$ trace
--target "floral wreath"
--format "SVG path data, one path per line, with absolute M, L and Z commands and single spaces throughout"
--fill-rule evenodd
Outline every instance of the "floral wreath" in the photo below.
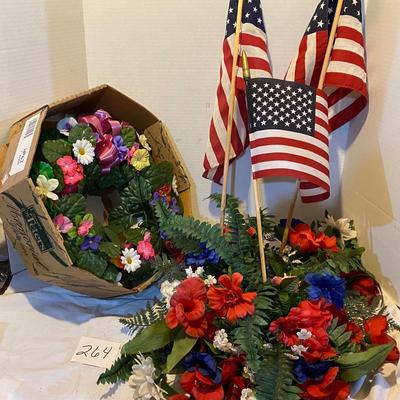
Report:
M 154 206 L 159 200 L 174 214 L 182 212 L 172 164 L 168 162 L 155 163 L 151 155 L 151 148 L 145 135 L 137 133 L 134 127 L 127 123 L 114 120 L 105 110 L 98 110 L 92 115 L 66 116 L 57 123 L 57 128 L 42 133 L 31 172 L 31 177 L 36 186 L 35 191 L 41 196 L 57 230 L 62 235 L 65 247 L 75 265 L 88 271 L 103 279 L 131 288 L 153 275 L 159 262 L 156 256 L 166 252 L 165 242 L 161 236 L 157 220 L 154 215 Z M 101 216 L 96 218 L 92 212 L 88 211 L 88 196 L 101 196 L 105 210 L 104 222 L 100 221 Z M 119 204 L 115 206 L 115 197 L 119 198 Z

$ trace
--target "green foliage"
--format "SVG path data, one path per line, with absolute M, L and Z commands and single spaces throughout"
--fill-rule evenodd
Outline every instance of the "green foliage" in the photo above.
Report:
M 141 229 L 137 228 L 130 228 L 132 229 L 128 229 L 124 234 L 125 234 L 126 241 L 127 241 L 135 245 L 136 246 L 137 245 L 139 241 L 143 240 L 144 234 Z
M 104 241 L 100 243 L 99 249 L 103 252 L 105 253 L 111 258 L 117 257 L 120 254 L 121 250 L 120 246 L 117 245 L 117 244 L 110 242 L 104 242 Z
M 247 363 L 256 373 L 260 367 L 260 356 L 263 344 L 265 343 L 265 333 L 269 324 L 274 316 L 276 311 L 276 299 L 277 293 L 276 289 L 271 286 L 267 286 L 266 288 L 260 289 L 257 293 L 257 297 L 255 301 L 255 305 L 256 309 L 254 314 L 238 321 L 238 327 L 232 331 L 234 339 L 234 343 L 240 347 L 241 351 L 247 353 Z
M 86 210 L 86 201 L 85 197 L 81 194 L 77 193 L 69 194 L 63 196 L 58 200 L 57 204 L 58 212 L 66 216 L 72 220 L 78 215 L 83 216 Z
M 119 382 L 123 382 L 127 381 L 132 372 L 132 367 L 134 363 L 134 358 L 130 355 L 123 354 L 114 362 L 112 366 L 100 375 L 98 379 L 97 384 L 113 384 Z
M 350 339 L 352 335 L 352 331 L 346 331 L 347 325 L 348 324 L 344 324 L 337 327 L 338 319 L 339 318 L 335 318 L 332 322 L 331 326 L 329 327 L 328 332 L 330 340 L 336 349 L 338 353 L 353 352 L 357 351 L 357 345 L 351 342 Z
M 294 385 L 294 380 L 292 372 L 293 363 L 285 354 L 283 349 L 279 349 L 275 351 L 268 351 L 263 354 L 263 358 L 259 370 L 256 374 L 256 395 L 257 399 L 268 400 L 296 400 L 300 399 L 299 394 L 302 392 L 300 388 Z
M 152 190 L 154 191 L 164 184 L 171 184 L 173 177 L 173 167 L 171 163 L 166 161 L 163 161 L 157 164 L 154 164 L 147 168 L 142 171 L 142 177 L 146 179 L 152 186 Z
M 175 338 L 172 350 L 170 354 L 168 355 L 166 368 L 164 372 L 169 374 L 177 364 L 190 352 L 197 342 L 197 338 L 190 337 L 185 334 L 181 329 Z
M 372 371 L 381 366 L 392 349 L 395 343 L 389 343 L 381 345 L 372 346 L 367 350 L 362 352 L 354 353 L 351 352 L 342 354 L 334 360 L 340 368 L 340 377 L 347 382 L 353 382 Z
M 69 133 L 68 140 L 71 144 L 75 143 L 78 140 L 85 139 L 89 141 L 95 148 L 96 144 L 96 139 L 94 135 L 93 134 L 92 129 L 87 125 L 83 124 L 79 124 L 75 126 L 74 126 Z
M 147 353 L 158 350 L 162 348 L 173 341 L 173 333 L 167 326 L 164 320 L 159 320 L 153 324 L 145 330 L 136 336 L 124 345 L 121 352 L 124 354 L 128 354 Z
M 122 271 L 115 266 L 115 265 L 108 263 L 107 267 L 104 272 L 101 278 L 112 283 L 115 283 L 117 279 L 118 275 L 118 274 Z
M 121 192 L 121 203 L 126 208 L 146 203 L 151 200 L 152 187 L 150 182 L 140 175 L 136 175 L 129 183 L 127 187 Z
M 99 277 L 102 277 L 105 272 L 108 265 L 107 261 L 98 254 L 89 250 L 84 251 L 80 251 L 77 256 L 76 265 L 81 268 L 86 270 Z
M 121 130 L 120 135 L 122 138 L 126 147 L 130 148 L 135 142 L 137 134 L 136 130 L 131 126 L 123 126 Z
M 66 155 L 71 155 L 72 145 L 65 140 L 61 139 L 56 140 L 48 140 L 44 142 L 42 148 L 42 152 L 47 161 L 52 164 L 56 163 L 57 159 Z
M 133 225 L 136 221 L 137 216 L 141 215 L 141 211 L 140 213 L 138 209 L 136 209 L 136 213 L 133 208 L 125 207 L 121 205 L 112 210 L 108 216 L 109 222 L 116 225 L 119 224 L 124 227 L 126 228 Z
M 163 300 L 157 299 L 148 302 L 145 308 L 140 310 L 135 314 L 129 317 L 121 318 L 119 321 L 126 327 L 127 327 L 130 335 L 139 334 L 152 325 L 156 322 L 161 320 L 166 316 L 167 310 L 166 304 Z

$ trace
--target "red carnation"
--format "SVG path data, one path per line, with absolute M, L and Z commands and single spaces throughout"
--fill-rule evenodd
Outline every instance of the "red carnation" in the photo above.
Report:
M 221 369 L 222 373 L 222 382 L 221 382 L 225 389 L 225 399 L 230 400 L 240 400 L 242 390 L 249 386 L 249 381 L 242 376 L 243 365 L 244 361 L 243 357 L 231 357 L 221 361 L 219 365 Z
M 221 384 L 214 383 L 209 377 L 202 375 L 200 371 L 196 370 L 197 371 L 191 372 L 187 371 L 181 375 L 180 381 L 180 385 L 185 392 L 189 393 L 197 400 L 224 400 L 224 390 Z
M 310 400 L 346 400 L 350 393 L 350 388 L 349 384 L 343 381 L 336 378 L 339 371 L 339 367 L 331 367 L 321 381 L 313 381 L 311 380 L 304 384 L 300 385 L 303 392 L 300 397 Z
M 352 332 L 352 336 L 350 337 L 350 341 L 357 344 L 362 342 L 364 338 L 364 335 L 362 331 L 358 325 L 356 323 L 352 322 L 348 322 L 347 324 L 346 331 L 348 331 Z
M 234 322 L 238 319 L 243 318 L 247 315 L 252 315 L 255 311 L 255 307 L 253 303 L 257 295 L 256 292 L 250 292 L 244 293 L 240 286 L 243 280 L 243 276 L 240 273 L 234 272 L 231 277 L 228 275 L 221 275 L 218 280 L 219 284 L 223 286 L 222 288 L 218 288 L 213 285 L 210 288 L 207 293 L 210 308 L 214 310 L 219 316 L 227 318 L 229 322 Z
M 206 289 L 202 280 L 196 277 L 185 279 L 177 288 L 176 291 L 172 297 L 170 303 L 170 309 L 166 316 L 166 323 L 170 329 L 173 329 L 179 325 L 183 326 L 184 330 L 189 336 L 196 337 L 203 337 L 207 329 L 207 322 L 205 312 Z
M 329 337 L 327 330 L 331 323 L 333 317 L 331 313 L 323 309 L 324 305 L 323 301 L 314 302 L 308 301 L 301 301 L 297 307 L 293 307 L 286 317 L 281 317 L 271 323 L 269 330 L 273 333 L 278 333 L 278 339 L 287 346 L 299 345 L 301 344 L 308 348 L 306 352 L 301 353 L 307 361 L 312 362 L 320 360 L 328 359 L 336 355 L 335 351 L 331 346 L 329 342 Z M 297 334 L 302 329 L 306 329 L 313 335 L 308 339 L 300 340 Z
M 356 272 L 358 271 L 354 271 L 346 276 L 352 280 L 350 288 L 358 292 L 365 297 L 370 298 L 380 295 L 379 285 L 374 279 L 369 276 L 362 273 Z
M 364 327 L 366 332 L 369 337 L 372 344 L 381 344 L 394 343 L 395 345 L 391 351 L 387 356 L 386 361 L 393 362 L 397 362 L 399 359 L 399 351 L 393 338 L 387 334 L 388 326 L 387 317 L 383 315 L 377 315 L 364 322 Z
M 298 248 L 301 252 L 306 253 L 316 253 L 319 248 L 326 249 L 334 252 L 338 251 L 336 243 L 336 237 L 330 237 L 321 232 L 316 235 L 311 229 L 310 225 L 306 224 L 299 224 L 294 228 L 290 228 L 289 239 L 290 243 L 294 248 Z

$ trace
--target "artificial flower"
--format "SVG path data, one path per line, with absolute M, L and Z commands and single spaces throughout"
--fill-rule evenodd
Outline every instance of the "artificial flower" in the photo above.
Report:
M 165 207 L 169 209 L 169 211 L 173 213 L 174 214 L 176 214 L 180 212 L 180 208 L 178 204 L 177 199 L 174 197 L 171 198 L 171 196 L 162 195 L 157 191 L 158 192 L 154 192 L 151 200 L 150 203 L 153 207 L 161 201 Z
M 203 376 L 197 369 L 195 372 L 191 372 L 187 371 L 182 374 L 179 381 L 180 385 L 184 391 L 191 394 L 195 400 L 224 400 L 224 390 L 221 384 L 213 382 L 210 378 Z
M 146 358 L 141 354 L 136 357 L 136 362 L 132 367 L 132 373 L 128 381 L 130 387 L 133 388 L 133 399 L 138 400 L 163 400 L 165 399 L 164 395 L 165 391 L 160 388 L 155 381 L 156 377 L 156 370 L 151 356 Z
M 56 179 L 48 179 L 43 175 L 39 175 L 36 180 L 36 185 L 35 190 L 38 195 L 44 198 L 48 198 L 52 200 L 58 200 L 58 195 L 52 192 L 57 188 L 60 182 Z
M 58 129 L 60 133 L 66 136 L 69 136 L 69 132 L 71 131 L 73 127 L 75 127 L 78 123 L 76 120 L 76 119 L 71 116 L 65 116 L 64 118 L 58 121 L 57 126 L 57 131 Z
M 205 377 L 209 378 L 215 383 L 220 383 L 222 378 L 220 369 L 218 368 L 216 360 L 208 353 L 196 352 L 192 352 L 185 356 L 182 362 L 183 368 L 187 371 L 193 372 L 197 370 Z
M 135 249 L 131 248 L 125 248 L 122 252 L 121 261 L 124 266 L 124 268 L 127 272 L 131 272 L 132 273 L 139 269 L 141 265 L 141 260 L 139 255 Z
M 307 273 L 304 280 L 309 284 L 308 291 L 308 295 L 311 300 L 318 300 L 322 297 L 330 303 L 335 305 L 337 308 L 342 309 L 344 305 L 344 299 L 346 287 L 345 286 L 345 280 L 338 276 L 326 272 L 324 273 Z
M 364 329 L 372 344 L 382 344 L 393 343 L 394 347 L 388 355 L 386 360 L 390 362 L 397 362 L 399 359 L 399 349 L 397 348 L 395 340 L 387 334 L 388 328 L 388 323 L 386 315 L 377 315 L 372 317 L 368 320 L 364 322 Z
M 140 142 L 141 146 L 149 152 L 151 151 L 151 148 L 149 144 L 148 143 L 147 137 L 143 134 L 142 134 L 138 136 L 139 144 Z
M 177 179 L 175 175 L 174 174 L 171 185 L 173 191 L 176 196 L 179 196 L 178 187 Z
M 274 276 L 271 280 L 271 284 L 275 286 L 278 286 L 282 284 L 285 280 L 290 279 L 292 280 L 298 277 L 294 276 L 288 276 L 285 272 L 283 277 L 279 276 Z
M 324 309 L 325 303 L 322 301 L 317 302 L 301 301 L 298 306 L 290 309 L 289 314 L 285 317 L 281 317 L 271 323 L 269 328 L 270 332 L 277 334 L 279 340 L 287 346 L 300 345 L 307 347 L 306 351 L 302 352 L 303 357 L 310 362 L 327 359 L 335 356 L 336 352 L 331 346 L 329 342 L 329 335 L 327 330 L 330 325 L 333 318 L 332 314 Z M 302 341 L 297 334 L 302 328 L 312 333 L 312 336 Z
M 128 148 L 124 145 L 124 141 L 122 137 L 119 135 L 115 136 L 114 136 L 112 140 L 113 143 L 116 147 L 118 152 L 117 156 L 120 162 L 124 161 L 127 157 L 128 153 Z
M 217 279 L 212 275 L 208 275 L 204 281 L 205 285 L 208 287 L 212 285 L 218 284 L 217 283 Z
M 243 318 L 247 315 L 252 315 L 255 311 L 254 301 L 257 295 L 256 292 L 243 292 L 240 286 L 243 280 L 243 276 L 239 273 L 235 272 L 230 276 L 225 274 L 220 276 L 218 280 L 219 283 L 222 287 L 211 286 L 207 293 L 210 308 L 217 312 L 217 314 L 228 319 L 229 322 L 234 322 L 238 319 Z
M 249 381 L 242 376 L 244 359 L 241 357 L 231 357 L 224 359 L 220 362 L 219 366 L 221 370 L 222 378 L 221 382 L 224 388 L 225 395 L 225 399 L 234 400 L 240 400 L 242 390 L 248 386 Z
M 137 170 L 140 171 L 145 168 L 149 166 L 150 166 L 150 156 L 148 150 L 144 149 L 139 149 L 134 152 L 130 162 L 133 167 Z
M 346 327 L 346 331 L 351 332 L 352 334 L 350 338 L 350 341 L 357 344 L 362 342 L 364 338 L 364 335 L 358 324 L 357 324 L 353 322 L 347 322 Z
M 359 292 L 361 295 L 371 299 L 376 296 L 380 295 L 379 285 L 373 278 L 364 273 L 357 271 L 353 271 L 348 274 L 347 273 L 347 277 L 350 282 L 349 287 L 353 290 Z
M 253 390 L 248 388 L 244 388 L 241 392 L 241 395 L 240 400 L 256 400 L 255 394 Z
M 316 253 L 320 248 L 329 250 L 333 252 L 337 252 L 336 239 L 335 237 L 330 237 L 326 236 L 323 232 L 316 233 L 312 231 L 310 225 L 301 223 L 295 226 L 295 228 L 290 228 L 289 237 L 289 241 L 292 247 L 297 248 L 303 253 Z
M 302 328 L 301 330 L 296 333 L 297 337 L 301 340 L 306 340 L 312 337 L 312 333 L 306 329 Z
M 73 224 L 70 219 L 62 214 L 58 214 L 53 220 L 53 222 L 57 230 L 61 233 L 68 233 L 69 230 L 73 228 Z
M 140 148 L 139 144 L 135 142 L 128 151 L 127 158 L 128 162 L 130 163 L 132 158 L 136 151 Z
M 202 276 L 204 272 L 204 268 L 202 267 L 197 267 L 194 271 L 193 269 L 190 265 L 189 267 L 185 269 L 186 276 L 189 278 L 192 277 L 198 277 Z
M 341 244 L 343 245 L 345 241 L 348 241 L 357 238 L 357 231 L 352 228 L 352 221 L 348 218 L 341 218 L 335 221 L 334 217 L 326 213 L 325 222 L 326 226 L 332 227 L 339 233 L 340 237 Z
M 176 394 L 174 395 L 170 396 L 169 395 L 168 400 L 187 400 L 191 398 L 192 397 L 188 394 Z
M 255 236 L 257 232 L 255 228 L 253 227 L 249 227 L 247 230 L 247 232 L 250 237 L 254 237 Z
M 206 288 L 203 281 L 199 278 L 193 277 L 184 280 L 177 288 L 170 301 L 170 308 L 166 316 L 166 323 L 169 328 L 173 329 L 180 325 L 184 328 L 185 332 L 190 336 L 195 337 L 201 337 L 205 335 L 208 325 L 206 317 L 206 309 L 205 305 L 206 295 Z
M 168 308 L 170 307 L 170 301 L 177 288 L 181 282 L 179 280 L 175 280 L 171 282 L 167 280 L 166 280 L 162 282 L 160 287 L 160 291 Z
M 201 250 L 200 253 L 196 254 L 191 253 L 187 254 L 186 259 L 185 261 L 186 265 L 199 266 L 203 266 L 207 264 L 216 264 L 219 262 L 220 258 L 216 252 L 215 250 L 207 248 L 205 243 L 201 243 L 200 248 L 201 246 Z
M 337 378 L 339 371 L 339 367 L 331 367 L 320 381 L 308 381 L 300 386 L 303 391 L 301 397 L 308 400 L 346 400 L 350 393 L 350 388 L 349 384 Z
M 172 189 L 170 185 L 166 184 L 164 184 L 158 189 L 158 193 L 163 196 L 168 196 L 170 195 Z M 169 199 L 168 197 L 166 198 Z
M 63 156 L 56 161 L 56 163 L 61 169 L 64 175 L 64 183 L 67 185 L 76 185 L 84 178 L 82 165 L 78 164 L 76 160 L 75 160 L 70 156 Z
M 84 251 L 91 249 L 92 250 L 97 250 L 102 240 L 102 237 L 98 235 L 92 237 L 88 237 L 90 236 L 85 237 L 84 242 L 81 244 L 80 249 Z
M 309 349 L 306 347 L 300 344 L 301 345 L 292 345 L 291 348 L 292 352 L 296 355 L 300 356 Z
M 88 140 L 83 138 L 83 139 L 76 140 L 74 144 L 73 145 L 73 152 L 75 156 L 80 164 L 87 165 L 93 162 L 95 154 L 94 150 L 94 146 Z
M 85 219 L 85 218 L 81 221 L 77 229 L 77 234 L 82 237 L 84 237 L 88 235 L 90 231 L 90 230 L 93 226 L 93 218 L 92 216 Z
M 237 350 L 234 345 L 230 342 L 229 341 L 228 336 L 224 328 L 216 331 L 214 337 L 213 341 L 213 345 L 216 349 L 221 351 L 225 353 L 237 353 Z
M 155 255 L 155 251 L 151 243 L 150 238 L 151 240 L 150 234 L 148 231 L 145 235 L 143 240 L 138 242 L 137 249 L 137 251 L 141 257 L 142 258 L 146 260 L 154 259 Z
M 320 381 L 323 379 L 328 370 L 332 367 L 333 363 L 329 361 L 323 361 L 312 363 L 308 363 L 302 358 L 299 359 L 294 362 L 293 372 L 294 376 L 297 381 L 301 383 L 304 383 L 309 380 Z
M 166 249 L 171 256 L 177 263 L 177 264 L 181 264 L 183 261 L 185 257 L 185 256 L 181 249 L 177 249 L 172 242 L 172 241 L 164 239 L 164 244 L 166 248 Z M 160 235 L 162 238 L 162 231 L 160 231 Z

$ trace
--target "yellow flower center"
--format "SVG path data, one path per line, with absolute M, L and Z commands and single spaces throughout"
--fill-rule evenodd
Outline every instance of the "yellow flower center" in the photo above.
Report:
M 85 156 L 85 149 L 84 148 L 80 148 L 79 150 L 79 154 L 83 156 L 84 154 Z
M 127 264 L 131 264 L 132 262 L 132 258 L 131 257 L 127 257 L 126 260 Z

